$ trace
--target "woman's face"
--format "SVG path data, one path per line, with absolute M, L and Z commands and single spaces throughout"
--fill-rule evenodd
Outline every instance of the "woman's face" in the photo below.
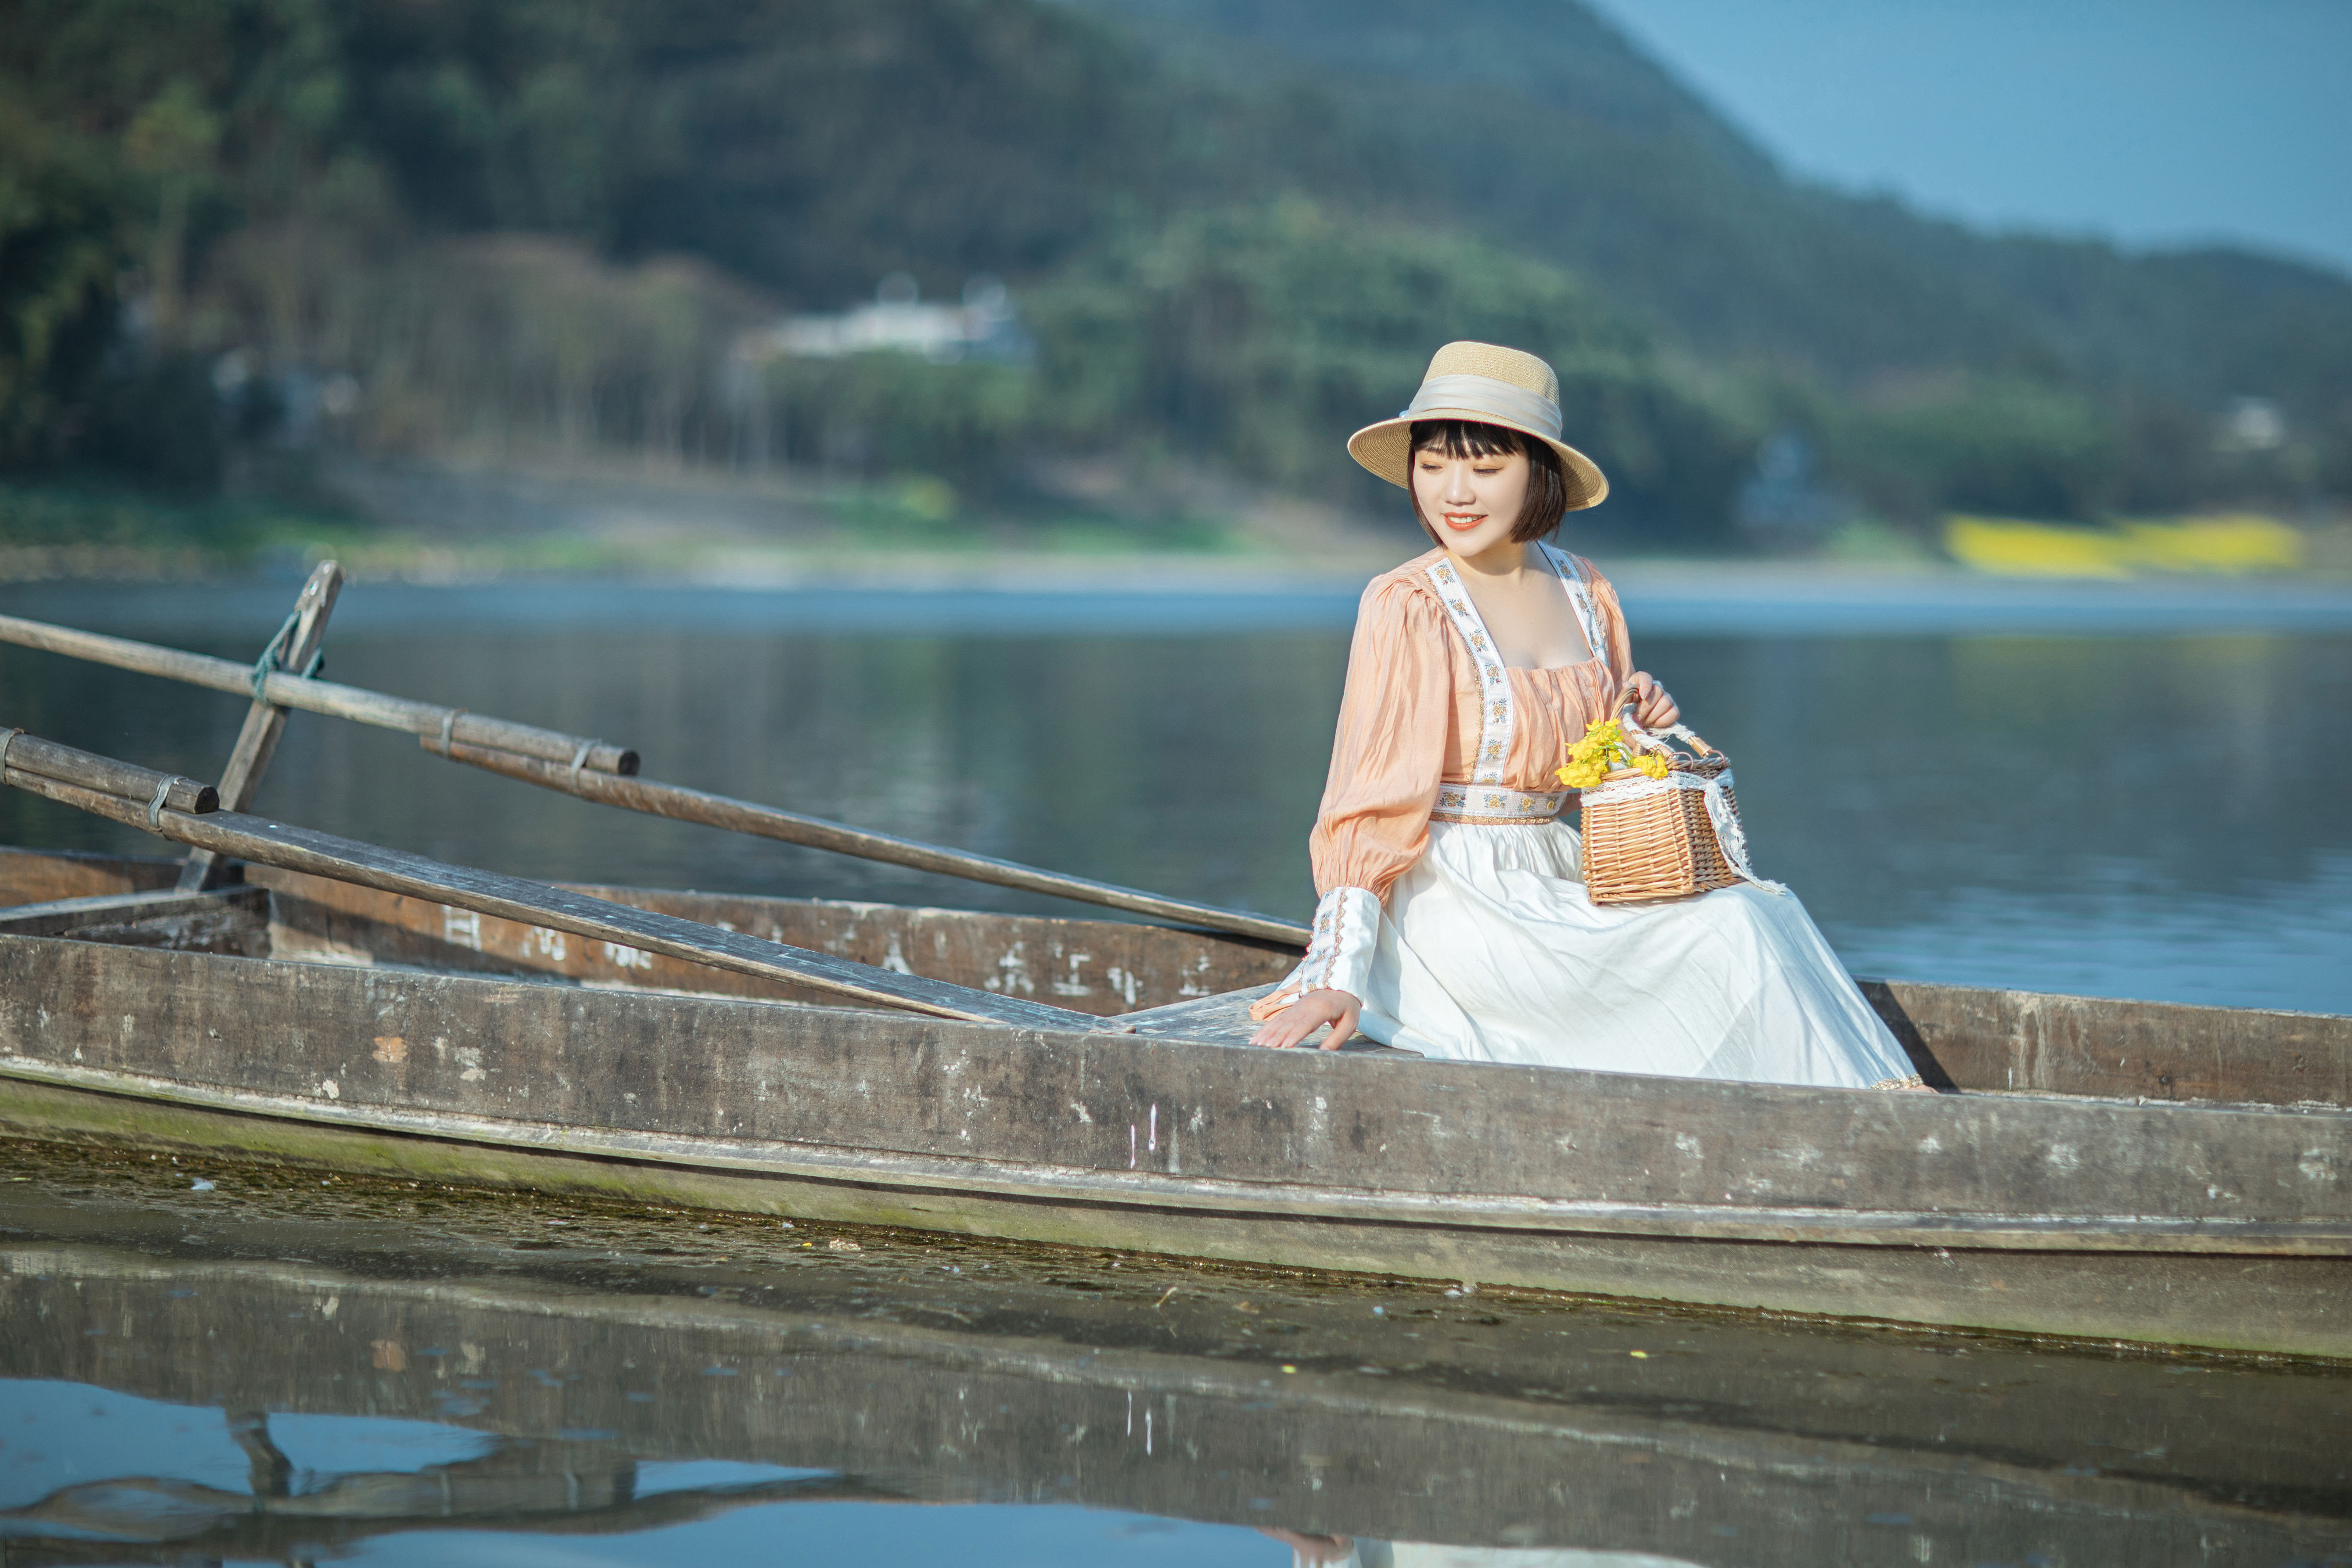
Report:
M 1460 556 L 1475 556 L 1506 542 L 1522 514 L 1530 477 L 1530 460 L 1522 453 L 1452 457 L 1438 446 L 1417 449 L 1412 456 L 1412 489 L 1417 508 L 1449 551 Z

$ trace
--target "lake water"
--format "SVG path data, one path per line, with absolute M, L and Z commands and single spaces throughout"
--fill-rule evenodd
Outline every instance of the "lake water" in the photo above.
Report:
M 1633 1568 L 1841 1563 L 2352 1563 L 2347 1368 L 1809 1324 L 761 1222 L 0 1144 L 0 1563 L 687 1563 L 866 1559 L 982 1564 L 1347 1563 L 1364 1568 Z M 1737 764 L 1751 841 L 1860 973 L 2119 995 L 2352 1012 L 2352 827 L 2339 804 L 2352 742 L 2352 596 L 1955 588 L 1780 595 L 1629 589 L 1638 654 Z M 334 679 L 636 745 L 650 775 L 1104 879 L 1296 917 L 1312 907 L 1303 839 L 1321 782 L 1354 595 L 1328 584 L 1126 593 L 652 589 L 586 584 L 441 589 L 350 587 L 329 640 Z M 604 810 L 437 762 L 404 738 L 296 715 L 259 805 L 283 819 L 530 877 L 1080 913 L 1019 896 Z M 240 701 L 0 647 L 0 723 L 175 772 L 215 773 L 243 715 Z M 250 658 L 292 597 L 278 585 L 0 589 L 3 611 Z M 154 853 L 142 836 L 6 791 L 0 841 Z
M 1761 871 L 1793 885 L 1851 967 L 1865 974 L 2165 1000 L 2352 1013 L 2352 818 L 2339 804 L 2352 755 L 2352 595 L 2343 591 L 1995 587 L 1931 581 L 1800 594 L 1728 584 L 1627 591 L 1638 658 L 1676 691 L 1694 727 L 1737 760 L 1742 810 Z M 444 589 L 363 584 L 346 590 L 329 641 L 333 679 L 635 745 L 648 775 L 1137 887 L 1302 919 L 1314 903 L 1305 850 L 1342 678 L 1353 591 L 1334 585 L 1045 592 L 691 589 L 560 584 Z M 1067 912 L 1068 906 L 595 807 L 439 763 L 405 738 L 296 715 L 257 808 L 295 822 L 527 877 Z M 213 776 L 243 716 L 236 700 L 0 647 L 1 722 L 153 766 Z M 0 610 L 250 658 L 284 613 L 291 585 L 0 589 Z M 15 793 L 0 798 L 0 841 L 146 851 L 153 841 Z
M 2352 1370 L 1780 1321 L 1276 1272 L 450 1191 L 286 1171 L 0 1148 L 0 1560 L 20 1563 L 682 1564 L 877 1561 L 1012 1565 L 1356 1563 L 1360 1568 L 1814 1568 L 1832 1563 L 2312 1565 L 2352 1562 L 2352 1481 L 2342 1436 Z

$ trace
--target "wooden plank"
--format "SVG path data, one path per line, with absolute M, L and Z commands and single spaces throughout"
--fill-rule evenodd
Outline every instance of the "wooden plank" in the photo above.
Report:
M 174 885 L 179 862 L 158 858 L 121 857 L 92 852 L 27 848 L 0 845 L 0 908 L 109 893 L 167 889 Z
M 2334 1016 L 2138 1002 L 1867 980 L 1859 984 L 1931 1083 L 1982 1091 L 2059 1092 L 2134 1100 L 2352 1107 L 2352 1018 Z
M 12 767 L 5 769 L 5 783 L 87 811 L 220 853 L 338 879 L 608 942 L 815 987 L 873 1004 L 947 1016 L 1035 1028 L 1089 1022 L 1080 1014 L 881 970 L 570 892 L 236 813 L 151 812 L 123 799 Z
M 262 692 L 269 703 L 415 734 L 437 742 L 445 733 L 456 741 L 499 748 L 571 766 L 576 757 L 583 770 L 630 774 L 638 767 L 636 752 L 604 742 L 437 705 L 280 672 L 266 677 Z M 248 698 L 253 694 L 252 668 L 230 661 L 0 615 L 0 640 Z
M 192 894 L 172 889 L 94 895 L 0 909 L 0 934 L 43 937 L 75 936 L 89 940 L 110 940 L 140 925 L 203 923 L 230 910 L 266 921 L 268 896 L 262 889 L 235 887 Z
M 536 759 L 478 745 L 451 745 L 446 753 L 452 760 L 598 803 L 992 885 L 1006 887 L 1303 948 L 1310 933 L 1305 926 L 1254 913 L 1184 900 L 826 821 L 752 803 L 650 780 L 582 773 Z
M 283 731 L 288 711 L 285 707 L 257 698 L 249 709 L 217 788 L 221 806 L 241 812 L 249 808 Z M 299 595 L 284 647 L 277 653 L 278 667 L 299 674 L 310 674 L 342 580 L 340 565 L 331 561 L 319 563 Z M 210 851 L 193 848 L 186 857 L 177 885 L 182 892 L 195 892 L 219 884 L 220 859 Z
M 346 1117 L 372 1107 L 417 1130 L 499 1123 L 590 1130 L 656 1157 L 718 1158 L 861 1173 L 849 1179 L 994 1185 L 1046 1198 L 1377 1215 L 1413 1223 L 1906 1240 L 1939 1230 L 2035 1247 L 2352 1248 L 2352 1114 L 2001 1097 L 1900 1095 L 1299 1051 L 1238 1049 L 1104 1031 L 1096 1019 L 1032 1035 L 957 1020 L 416 973 L 231 961 L 35 939 L 0 938 L 0 1033 L 12 1071 L 36 1064 L 139 1074 Z
M 1139 924 L 804 900 L 582 886 L 574 891 L 875 966 L 1103 1016 L 1277 979 L 1294 962 L 1290 951 L 1242 938 Z M 271 889 L 272 953 L 281 958 L 349 963 L 395 963 L 468 972 L 561 975 L 583 982 L 816 1002 L 832 1000 L 827 994 L 635 950 L 568 939 L 561 932 L 270 867 L 247 868 L 247 881 Z

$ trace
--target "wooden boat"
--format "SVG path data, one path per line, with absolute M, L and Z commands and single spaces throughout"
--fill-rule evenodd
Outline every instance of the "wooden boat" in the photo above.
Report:
M 0 637 L 255 696 L 219 789 L 0 730 L 0 780 L 189 846 L 181 863 L 0 852 L 0 1129 L 487 1183 L 1203 1258 L 1930 1324 L 2352 1357 L 2352 1019 L 1885 983 L 1864 988 L 1937 1095 L 1871 1093 L 1432 1061 L 1385 1050 L 1268 1052 L 1247 1047 L 1246 1004 L 1290 966 L 1297 926 L 856 831 L 635 777 L 636 754 L 600 742 L 312 680 L 270 666 L 276 649 L 308 659 L 339 581 L 325 565 L 257 669 L 0 616 Z M 427 752 L 586 798 L 1087 900 L 1184 927 L 540 884 L 437 863 L 243 814 L 289 705 L 415 731 Z
M 834 1252 L 824 1231 L 723 1224 L 684 1239 L 656 1215 L 572 1207 L 524 1244 L 440 1201 L 425 1226 L 380 1190 L 319 1215 L 211 1167 L 223 1190 L 195 1196 L 137 1172 L 69 1170 L 75 1200 L 8 1204 L 0 1262 L 0 1378 L 65 1382 L 178 1405 L 197 1432 L 227 1430 L 252 1458 L 251 1489 L 98 1472 L 0 1514 L 14 1563 L 312 1560 L 402 1531 L 456 1529 L 584 1535 L 651 1529 L 740 1506 L 799 1500 L 1056 1503 L 1238 1526 L 1480 1547 L 1577 1549 L 1771 1568 L 1848 1562 L 2317 1563 L 2343 1548 L 2352 1505 L 2340 1448 L 2313 1436 L 2341 1424 L 2345 1374 L 2299 1363 L 2050 1352 L 2047 1346 L 1822 1330 L 1804 1332 L 1744 1317 L 1560 1311 L 1548 1303 L 1170 1265 L 1112 1270 L 1019 1248 L 929 1252 L 920 1237 Z M 428 1422 L 480 1435 L 475 1454 L 428 1468 L 386 1468 L 383 1447 L 320 1444 L 348 1417 Z M 782 1467 L 672 1489 L 654 1484 L 663 1460 Z M 295 1489 L 273 1429 L 299 1455 L 361 1455 Z M 194 1224 L 211 1238 L 163 1267 L 122 1237 L 146 1232 L 168 1248 Z
M 167 893 L 180 864 L 16 850 L 0 853 L 0 903 L 47 911 L 0 922 L 0 1128 L 16 1133 L 768 1214 L 1337 1270 L 2000 1330 L 2328 1356 L 2352 1352 L 2352 1019 L 1882 984 L 1865 988 L 1942 1094 L 1864 1093 L 1438 1062 L 1381 1050 L 1269 1052 L 1241 1045 L 1245 1001 L 1288 966 L 1287 951 L 1245 939 L 1131 924 L 707 894 L 598 889 L 618 902 L 996 994 L 1052 997 L 1072 1026 L 1037 1027 L 894 1013 L 536 924 L 262 865 L 215 893 Z

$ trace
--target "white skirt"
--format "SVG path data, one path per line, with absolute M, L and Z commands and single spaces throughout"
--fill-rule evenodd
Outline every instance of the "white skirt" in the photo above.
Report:
M 1601 906 L 1590 900 L 1580 876 L 1580 836 L 1563 822 L 1496 826 L 1432 822 L 1428 852 L 1389 890 L 1359 1027 L 1373 1039 L 1435 1058 L 1822 1087 L 1892 1088 L 1916 1083 L 1911 1061 L 1862 995 L 1795 896 L 1741 884 L 1681 900 Z

